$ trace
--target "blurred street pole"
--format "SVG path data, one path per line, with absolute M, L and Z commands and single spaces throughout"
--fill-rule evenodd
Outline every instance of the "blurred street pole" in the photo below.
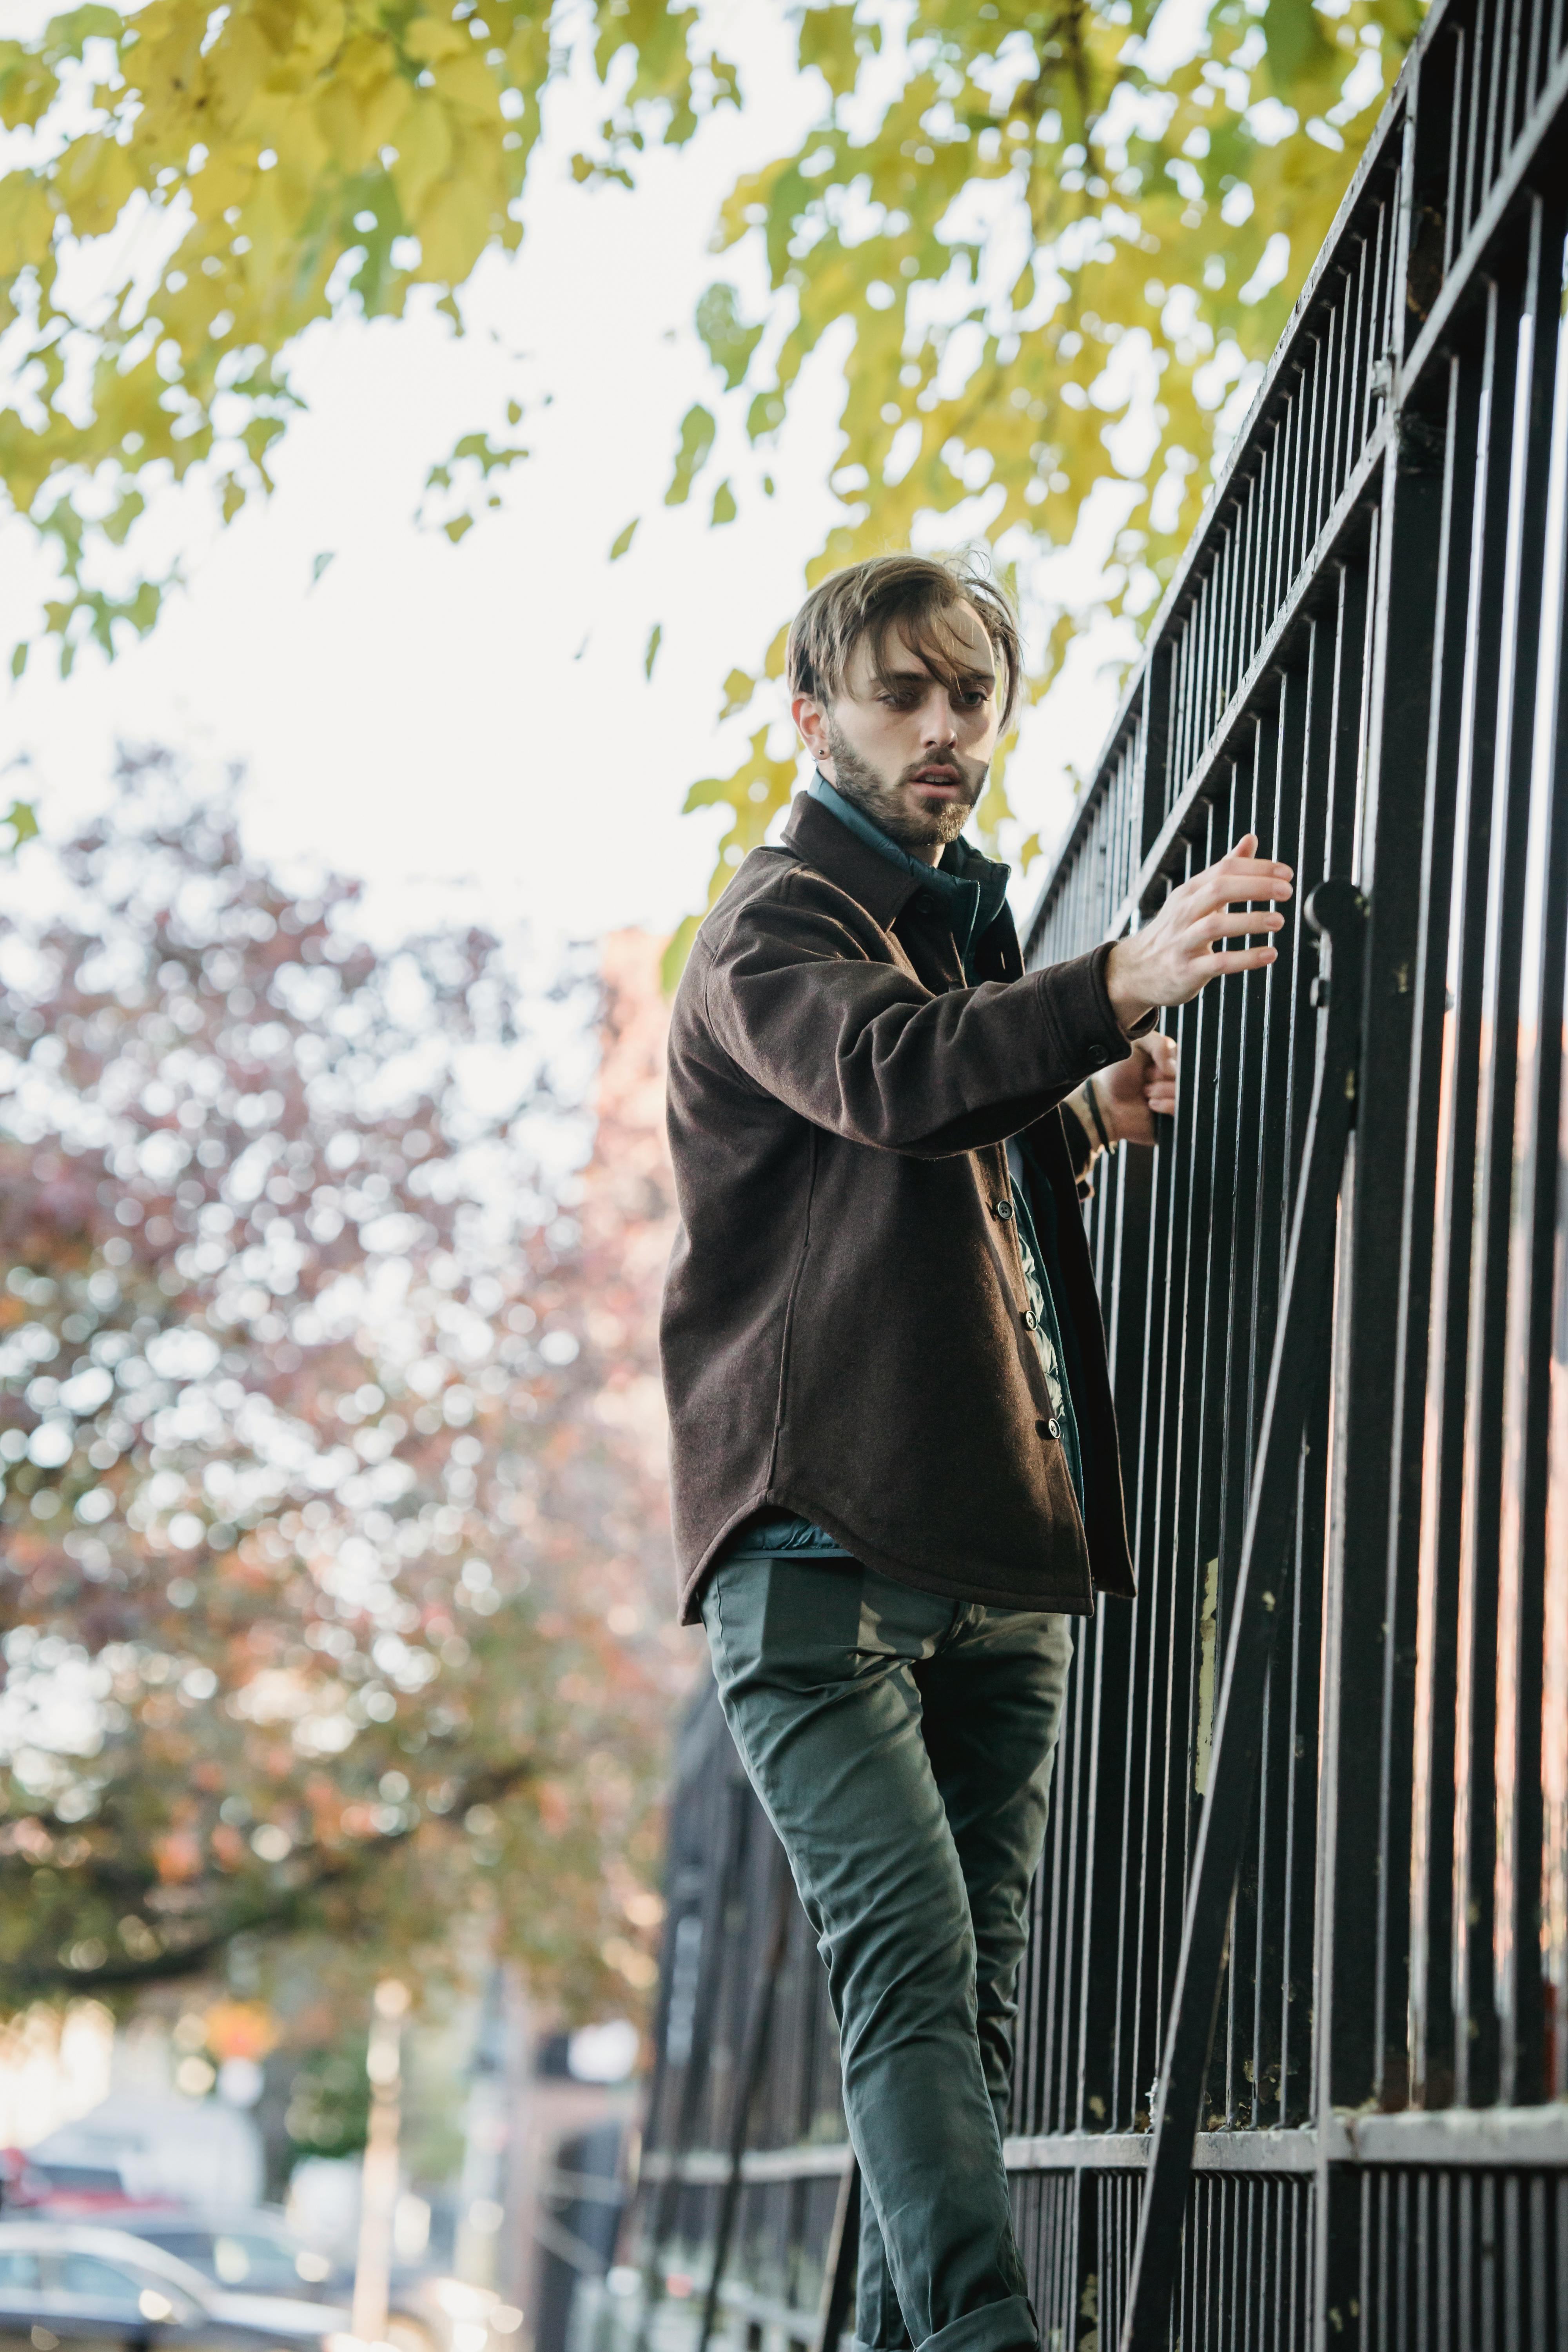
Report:
M 510 1964 L 503 1969 L 504 2050 L 507 2142 L 501 2200 L 504 2215 L 493 2282 L 508 2304 L 532 2311 L 536 2249 L 534 2232 L 538 2204 L 535 2178 L 543 2155 L 537 2143 L 539 2118 L 533 2084 L 534 2029 L 531 2006 L 521 1970 Z
M 504 2222 L 505 2158 L 509 2142 L 505 1976 L 500 1966 L 489 1968 L 481 2001 L 470 2065 L 454 2267 L 457 2277 L 473 2285 L 493 2289 L 497 2284 L 498 2238 Z
M 363 2168 L 361 2211 L 352 2314 L 352 2333 L 362 2346 L 380 2346 L 385 2343 L 394 2220 L 398 2193 L 402 2021 L 409 2006 L 408 1990 L 395 1979 L 384 1979 L 376 1986 L 366 2063 L 371 2090 L 369 2124 Z

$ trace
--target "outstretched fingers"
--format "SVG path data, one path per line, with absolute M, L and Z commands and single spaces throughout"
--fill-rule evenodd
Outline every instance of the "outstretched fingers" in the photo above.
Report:
M 1215 908 L 1239 901 L 1277 901 L 1290 898 L 1294 887 L 1288 870 L 1255 860 L 1249 868 L 1224 864 L 1205 870 L 1190 886 L 1196 904 Z
M 1262 970 L 1279 960 L 1271 937 L 1282 929 L 1286 919 L 1278 903 L 1293 897 L 1294 875 L 1289 864 L 1258 856 L 1258 837 L 1249 831 L 1222 858 L 1173 888 L 1156 915 L 1137 932 L 1116 943 L 1106 969 L 1113 1006 L 1125 1027 L 1133 1027 L 1152 1005 L 1184 1003 L 1214 977 Z
M 1241 938 L 1275 932 L 1283 928 L 1284 916 L 1271 909 L 1259 912 L 1222 907 L 1201 909 L 1185 929 L 1184 936 L 1188 946 L 1200 950 L 1226 939 Z
M 1278 959 L 1278 950 L 1271 943 L 1242 950 L 1215 950 L 1201 961 L 1208 975 L 1215 976 L 1247 971 L 1266 967 Z

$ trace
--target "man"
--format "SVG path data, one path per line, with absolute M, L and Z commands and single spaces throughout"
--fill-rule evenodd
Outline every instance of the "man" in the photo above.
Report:
M 1011 2224 L 1003 2156 L 1016 1984 L 1070 1653 L 1069 1617 L 1133 1588 L 1105 1351 L 1077 1192 L 1099 1147 L 1152 1139 L 1152 1115 L 1174 1102 L 1173 1050 L 1151 1024 L 1219 973 L 1261 969 L 1277 950 L 1215 941 L 1279 929 L 1280 913 L 1232 914 L 1229 902 L 1287 898 L 1289 869 L 1257 856 L 1254 838 L 1176 890 L 1141 931 L 1065 964 L 1025 975 L 1000 866 L 962 838 L 1020 687 L 1019 636 L 1006 600 L 968 569 L 894 554 L 834 575 L 806 599 L 788 641 L 793 716 L 818 772 L 775 846 L 752 852 L 700 930 L 673 1008 L 668 1117 L 681 1219 L 662 1322 L 684 1618 L 705 1622 L 723 1706 L 747 1769 L 781 1837 L 826 1965 L 840 2031 L 847 2125 L 864 2180 L 856 2336 L 866 2351 L 1009 2352 L 1038 2342 Z

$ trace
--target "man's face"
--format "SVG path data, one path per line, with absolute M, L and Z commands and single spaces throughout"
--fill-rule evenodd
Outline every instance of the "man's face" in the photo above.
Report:
M 974 607 L 961 602 L 941 616 L 932 650 L 947 676 L 938 677 L 913 637 L 892 626 L 876 661 L 874 646 L 863 639 L 851 655 L 841 692 L 826 709 L 808 697 L 796 697 L 793 707 L 795 722 L 824 776 L 880 828 L 911 853 L 934 863 L 943 846 L 957 837 L 983 789 L 999 729 L 994 656 L 989 638 Z

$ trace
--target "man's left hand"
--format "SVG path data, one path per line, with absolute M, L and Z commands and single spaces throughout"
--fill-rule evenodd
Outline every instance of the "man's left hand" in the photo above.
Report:
M 1152 1145 L 1155 1140 L 1154 1117 L 1173 1114 L 1176 1102 L 1177 1049 L 1174 1038 L 1154 1032 L 1133 1043 L 1130 1055 L 1088 1082 L 1094 1089 L 1101 1118 L 1110 1140 Z

